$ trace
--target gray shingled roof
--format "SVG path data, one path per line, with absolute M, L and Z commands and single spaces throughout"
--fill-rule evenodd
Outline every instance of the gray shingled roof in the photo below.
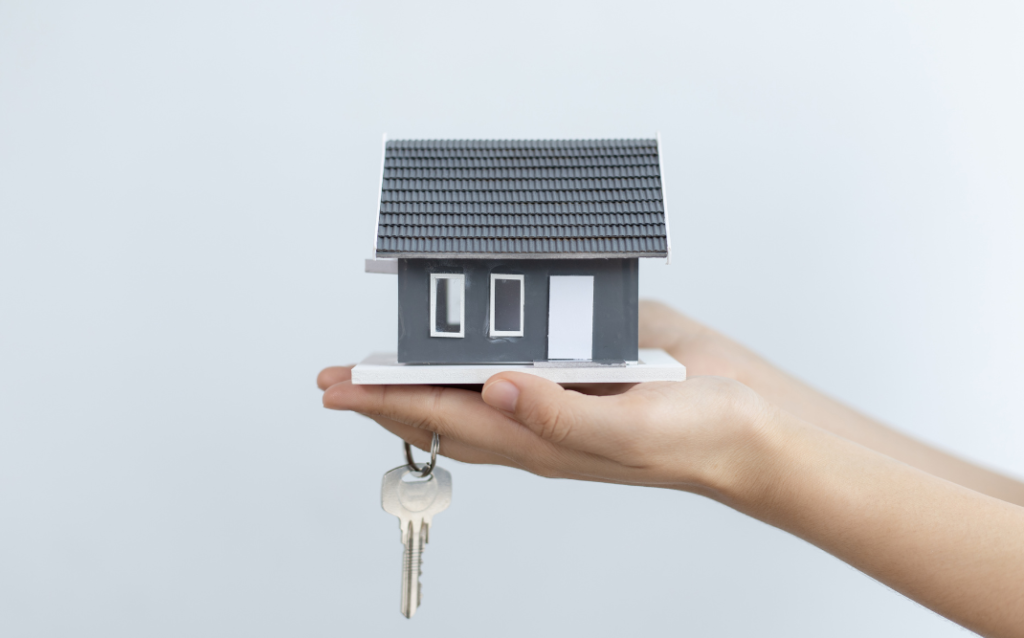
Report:
M 376 242 L 377 257 L 475 257 L 514 256 L 518 258 L 639 257 L 665 257 L 669 252 L 657 139 L 632 139 L 628 140 L 391 140 L 386 142 Z

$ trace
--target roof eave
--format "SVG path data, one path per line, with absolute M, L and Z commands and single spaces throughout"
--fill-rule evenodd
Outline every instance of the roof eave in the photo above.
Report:
M 493 259 L 526 260 L 553 259 L 598 259 L 621 258 L 665 258 L 669 255 L 666 251 L 654 252 L 628 252 L 572 253 L 568 252 L 558 253 L 472 253 L 450 252 L 396 252 L 378 251 L 378 258 L 421 259 Z
M 377 247 L 380 239 L 379 234 L 380 219 L 383 194 L 383 184 L 386 161 L 387 143 L 388 137 L 385 131 L 382 135 L 382 152 L 381 167 L 378 188 L 378 197 L 377 208 L 374 232 L 373 257 L 377 258 L 378 254 Z
M 663 216 L 664 220 L 667 252 L 665 256 L 667 265 L 671 263 L 671 239 L 666 191 L 665 186 L 665 177 L 664 164 L 662 150 L 662 142 L 659 130 L 656 134 L 656 144 L 658 159 L 659 177 L 661 188 Z

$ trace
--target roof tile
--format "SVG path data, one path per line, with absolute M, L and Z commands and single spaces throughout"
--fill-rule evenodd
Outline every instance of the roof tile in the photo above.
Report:
M 657 142 L 651 139 L 618 139 L 614 140 L 393 140 L 386 142 L 383 183 L 378 223 L 377 251 L 380 256 L 447 254 L 519 254 L 564 256 L 582 252 L 590 256 L 627 253 L 642 256 L 665 256 L 667 241 Z

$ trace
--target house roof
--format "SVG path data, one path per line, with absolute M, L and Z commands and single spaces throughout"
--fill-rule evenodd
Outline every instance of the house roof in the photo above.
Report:
M 657 139 L 601 139 L 597 140 L 388 140 L 385 147 L 375 246 L 376 257 L 479 257 L 552 258 L 667 257 L 669 248 Z

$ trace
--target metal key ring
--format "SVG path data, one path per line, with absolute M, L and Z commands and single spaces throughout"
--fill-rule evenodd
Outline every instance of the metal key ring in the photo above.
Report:
M 429 463 L 418 466 L 413 459 L 410 443 L 404 442 L 405 453 L 408 467 L 412 470 L 420 473 L 420 478 L 427 478 L 431 475 L 436 464 L 436 460 L 439 449 L 440 441 L 439 435 L 435 432 L 433 435 L 430 448 L 431 458 Z

